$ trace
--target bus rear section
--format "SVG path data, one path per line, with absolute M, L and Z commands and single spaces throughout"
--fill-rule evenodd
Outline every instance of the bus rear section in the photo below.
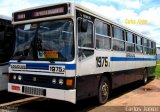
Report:
M 8 62 L 10 59 L 12 55 L 14 47 L 14 30 L 12 25 L 11 24 L 11 18 L 8 17 L 3 15 L 0 15 L 0 91 L 5 90 L 7 90 L 8 78 Z

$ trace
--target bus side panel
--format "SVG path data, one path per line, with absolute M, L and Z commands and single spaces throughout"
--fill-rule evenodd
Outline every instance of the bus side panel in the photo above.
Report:
M 3 65 L 1 66 L 0 67 L 0 91 L 5 90 L 7 90 L 8 78 L 7 71 L 8 73 L 8 65 Z
M 144 65 L 142 66 L 149 67 L 156 66 L 156 57 L 155 55 L 144 55 L 144 58 L 147 59 L 149 59 L 144 61 Z M 155 60 L 153 60 L 154 58 Z
M 77 77 L 77 90 L 76 88 L 77 94 L 77 100 L 79 100 L 94 96 L 96 96 L 98 94 L 98 90 L 97 92 L 100 78 L 100 75 L 98 75 L 94 74 L 94 75 L 83 76 Z
M 113 72 L 117 71 L 126 70 L 132 68 L 133 68 L 133 67 L 135 63 L 133 62 L 127 62 L 123 59 L 126 57 L 126 52 L 116 51 L 112 51 L 111 63 L 111 67 Z M 129 65 L 130 66 L 127 65 L 128 63 Z
M 131 83 L 135 81 L 140 80 L 143 78 L 143 73 L 144 69 L 142 68 L 137 68 L 139 69 L 134 69 L 126 70 L 115 72 L 112 73 L 112 89 L 119 87 L 126 84 Z
M 76 93 L 77 95 L 76 96 L 77 98 L 75 99 L 80 100 L 80 99 L 89 98 L 87 97 L 91 96 L 95 95 L 96 92 L 94 91 L 97 90 L 97 87 L 94 85 L 98 83 L 98 79 L 96 83 L 96 81 L 95 78 L 96 80 L 96 75 L 94 75 L 96 70 L 95 71 L 96 66 L 95 62 L 96 64 L 95 56 L 93 55 L 89 57 L 88 57 L 85 59 L 81 61 L 78 61 L 77 59 L 77 68 L 76 66 L 77 70 L 76 83 L 76 89 L 77 93 Z
M 140 61 L 135 61 L 135 68 L 145 68 L 146 64 L 146 62 L 142 60 Z M 135 53 L 135 57 L 141 58 L 145 58 L 144 55 L 144 54 L 139 53 Z
M 90 56 L 83 60 L 79 61 L 77 61 L 77 77 L 76 84 L 77 96 L 77 100 L 78 100 L 90 97 L 95 96 L 98 94 L 98 88 L 101 76 L 103 74 L 106 72 L 107 72 L 111 71 L 110 62 L 110 58 L 112 54 L 112 51 L 104 52 L 104 50 L 94 50 L 94 54 L 91 56 Z M 106 64 L 106 65 L 104 64 L 105 62 Z

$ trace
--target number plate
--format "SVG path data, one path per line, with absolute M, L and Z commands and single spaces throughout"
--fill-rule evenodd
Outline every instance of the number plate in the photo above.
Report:
M 53 65 L 49 65 L 49 70 L 50 72 L 59 73 L 63 73 L 64 75 L 65 71 L 65 66 Z

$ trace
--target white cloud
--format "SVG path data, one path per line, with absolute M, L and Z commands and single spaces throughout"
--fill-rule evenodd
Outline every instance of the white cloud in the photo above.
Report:
M 81 4 L 82 4 L 86 7 L 102 15 L 106 17 L 114 20 L 118 19 L 119 15 L 120 14 L 116 12 L 118 11 L 112 6 L 99 6 L 92 3 L 86 2 L 81 2 Z
M 13 0 L 15 1 L 11 0 L 3 0 L 0 5 L 1 8 L 0 9 L 1 14 L 9 16 L 13 15 L 12 14 L 12 12 L 22 9 L 27 8 L 33 6 L 37 5 L 35 4 L 37 3 L 33 3 L 31 6 L 31 3 L 27 0 Z
M 125 7 L 130 8 L 137 9 L 141 7 L 141 5 L 142 5 L 140 0 L 109 0 L 115 2 L 115 3 L 119 3 L 121 5 L 125 5 Z
M 122 5 L 128 8 L 135 9 L 137 9 L 141 7 L 142 5 L 142 3 L 146 2 L 144 3 L 151 1 L 151 0 L 144 1 L 142 0 L 95 0 L 98 2 L 107 2 L 105 3 L 109 2 L 113 2 L 117 4 Z
M 0 14 L 2 15 L 6 15 L 11 17 L 13 12 L 27 8 L 28 8 L 41 5 L 52 3 L 53 3 L 57 0 L 46 0 L 48 1 L 38 0 L 35 1 L 31 0 L 1 0 L 0 7 L 1 7 L 0 10 Z
M 160 7 L 156 8 L 151 8 L 147 10 L 141 12 L 139 16 L 142 18 L 144 18 L 148 20 L 149 24 L 156 25 L 154 26 L 160 27 L 160 20 L 159 22 L 160 18 Z

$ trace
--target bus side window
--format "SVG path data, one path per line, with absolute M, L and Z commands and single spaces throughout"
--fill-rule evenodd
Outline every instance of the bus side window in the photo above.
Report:
M 147 39 L 143 38 L 143 45 L 144 47 L 143 48 L 144 54 L 147 54 Z
M 86 31 L 82 31 L 81 26 L 83 23 L 82 24 L 83 20 L 82 19 L 78 19 L 77 21 L 78 25 L 78 46 L 79 50 L 78 54 L 79 60 L 82 60 L 89 56 L 93 55 L 94 51 L 93 48 L 94 48 L 93 33 L 93 25 L 92 23 L 88 21 L 88 23 Z
M 79 29 L 78 32 L 78 43 L 79 47 L 84 47 L 93 48 L 93 27 L 92 23 L 88 22 L 87 32 L 86 30 L 86 32 L 82 31 Z M 79 24 L 77 25 L 82 25 L 80 24 Z M 80 27 L 79 27 L 77 28 L 82 28 Z
M 103 22 L 99 20 L 96 20 L 95 23 L 95 28 L 96 32 L 95 30 L 96 38 L 96 48 L 99 49 L 104 49 L 109 50 L 111 47 L 111 39 L 110 35 L 111 37 L 110 32 L 110 25 Z
M 134 39 L 135 41 L 133 33 L 127 31 L 126 34 L 126 51 L 129 52 L 135 52 L 135 46 L 134 41 L 135 43 Z
M 113 48 L 112 49 L 116 51 L 125 51 L 125 43 L 124 32 L 121 28 L 114 26 L 113 27 L 113 47 L 112 45 Z
M 143 53 L 143 52 L 142 39 L 143 41 L 142 37 L 136 35 L 136 52 L 139 53 Z

